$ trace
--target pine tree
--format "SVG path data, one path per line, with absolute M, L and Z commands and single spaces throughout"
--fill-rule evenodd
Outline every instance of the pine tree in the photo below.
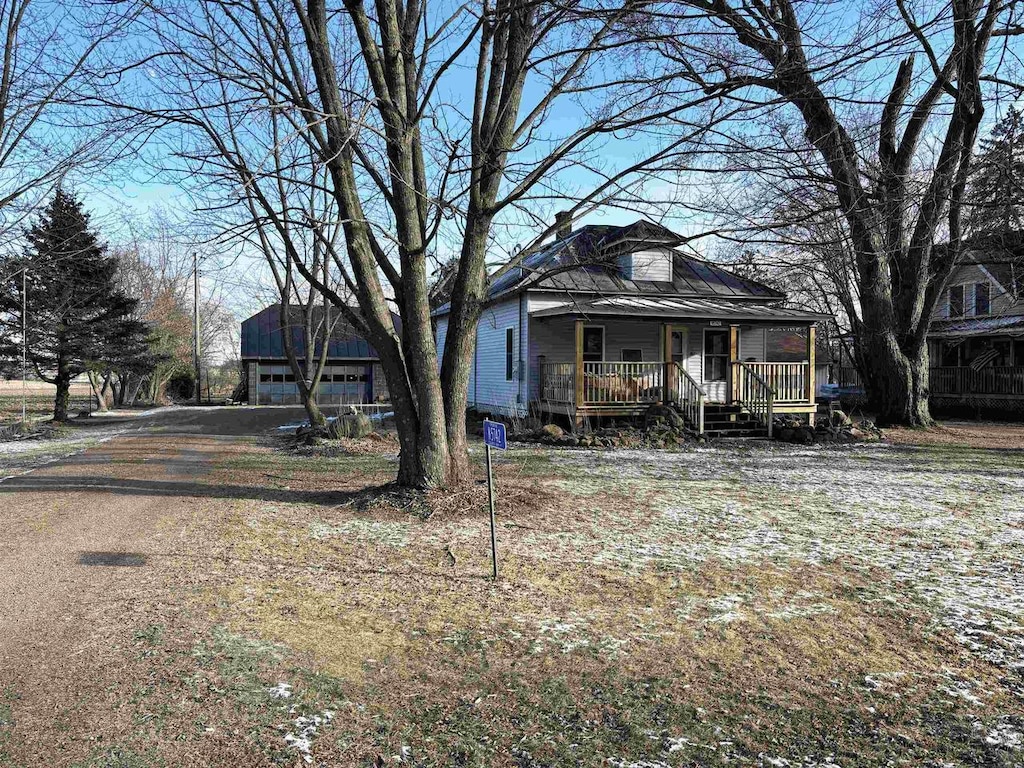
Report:
M 6 283 L 0 293 L 0 323 L 7 325 L 0 344 L 0 356 L 10 359 L 21 356 L 22 269 L 26 274 L 27 337 L 28 363 L 40 378 L 56 385 L 54 421 L 66 421 L 70 384 L 73 378 L 106 361 L 122 359 L 126 349 L 137 349 L 139 338 L 145 338 L 146 327 L 131 317 L 137 302 L 117 287 L 117 259 L 106 256 L 106 250 L 89 226 L 89 216 L 75 197 L 59 189 L 38 220 L 25 234 L 27 245 L 21 257 L 9 260 L 0 270 Z
M 1006 116 L 995 125 L 989 138 L 981 141 L 971 181 L 967 222 L 967 232 L 973 238 L 1003 235 L 1024 229 L 1024 113 L 1011 106 Z

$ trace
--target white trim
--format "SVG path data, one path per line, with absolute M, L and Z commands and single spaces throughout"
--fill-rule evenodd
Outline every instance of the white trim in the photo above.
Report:
M 606 340 L 607 336 L 606 331 L 606 326 L 602 324 L 584 324 L 583 329 L 583 336 L 584 348 L 582 351 L 582 355 L 586 354 L 585 346 L 586 329 L 597 328 L 601 330 L 601 339 L 602 343 L 601 356 L 601 363 L 606 359 Z M 585 357 L 584 360 L 586 362 Z
M 728 385 L 729 371 L 729 348 L 728 350 L 730 327 L 704 327 L 702 337 L 701 364 L 701 379 L 702 383 L 717 383 L 724 382 Z M 708 379 L 706 375 L 706 364 L 707 350 L 706 335 L 710 332 L 725 334 L 726 340 L 726 351 L 724 356 L 726 361 L 725 378 L 712 380 Z
M 991 279 L 989 282 L 975 281 L 972 284 L 972 317 L 992 317 L 992 301 L 993 295 Z M 977 285 L 988 285 L 988 311 L 983 315 L 979 315 L 977 309 Z
M 990 279 L 991 283 L 997 285 L 1004 294 L 1011 295 L 1011 291 L 1001 284 L 999 280 L 995 278 L 993 274 L 981 263 L 975 262 L 975 265 Z
M 973 283 L 952 283 L 946 286 L 946 319 L 966 318 L 970 316 L 967 311 L 967 292 L 966 287 Z M 963 313 L 954 315 L 952 312 L 951 299 L 950 292 L 954 287 L 958 287 L 962 289 L 962 299 Z

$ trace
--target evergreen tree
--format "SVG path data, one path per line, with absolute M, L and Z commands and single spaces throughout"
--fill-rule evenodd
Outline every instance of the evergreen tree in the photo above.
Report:
M 971 237 L 997 236 L 1024 229 L 1024 113 L 1011 106 L 1005 117 L 996 124 L 989 138 L 981 141 L 971 181 L 967 222 L 967 230 Z
M 146 334 L 145 326 L 131 317 L 137 301 L 123 293 L 117 286 L 117 259 L 106 256 L 106 250 L 90 227 L 88 214 L 71 194 L 59 189 L 38 220 L 26 233 L 27 245 L 21 257 L 9 260 L 0 271 L 6 284 L 0 294 L 0 323 L 7 326 L 0 342 L 0 357 L 21 359 L 22 269 L 26 272 L 27 338 L 28 362 L 41 379 L 56 385 L 54 421 L 66 421 L 71 380 L 94 366 L 113 360 L 122 361 L 126 350 L 136 349 Z

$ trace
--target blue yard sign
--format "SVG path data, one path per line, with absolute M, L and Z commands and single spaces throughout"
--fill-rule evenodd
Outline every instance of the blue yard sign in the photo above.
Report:
M 484 420 L 483 428 L 488 486 L 488 495 L 490 518 L 491 550 L 492 562 L 492 577 L 496 580 L 498 576 L 498 571 L 496 547 L 495 498 L 491 456 L 491 447 L 503 450 L 507 449 L 506 434 L 506 428 L 503 423 Z
M 484 420 L 484 441 L 487 446 L 503 450 L 507 449 L 506 434 L 506 427 L 503 423 Z

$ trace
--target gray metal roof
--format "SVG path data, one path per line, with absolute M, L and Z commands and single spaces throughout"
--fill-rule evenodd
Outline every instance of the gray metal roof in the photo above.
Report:
M 828 315 L 751 303 L 740 303 L 726 299 L 670 297 L 662 296 L 610 296 L 567 304 L 530 313 L 531 317 L 539 318 L 570 315 L 589 316 L 613 316 L 674 318 L 685 319 L 717 319 L 751 321 L 813 322 L 828 319 Z
M 593 225 L 585 226 L 511 263 L 496 273 L 489 288 L 490 298 L 517 288 L 547 290 L 567 290 L 607 294 L 646 294 L 709 296 L 725 296 L 734 298 L 772 300 L 784 299 L 784 295 L 756 281 L 737 275 L 718 266 L 680 252 L 672 247 L 684 242 L 684 238 L 659 225 L 641 220 L 626 226 Z M 616 260 L 619 255 L 652 248 L 672 250 L 673 272 L 671 281 L 633 280 L 622 277 Z
M 1024 316 L 1014 315 L 1009 316 L 978 318 L 968 318 L 952 320 L 934 321 L 928 336 L 938 338 L 951 338 L 998 334 L 1015 336 L 1024 335 Z

